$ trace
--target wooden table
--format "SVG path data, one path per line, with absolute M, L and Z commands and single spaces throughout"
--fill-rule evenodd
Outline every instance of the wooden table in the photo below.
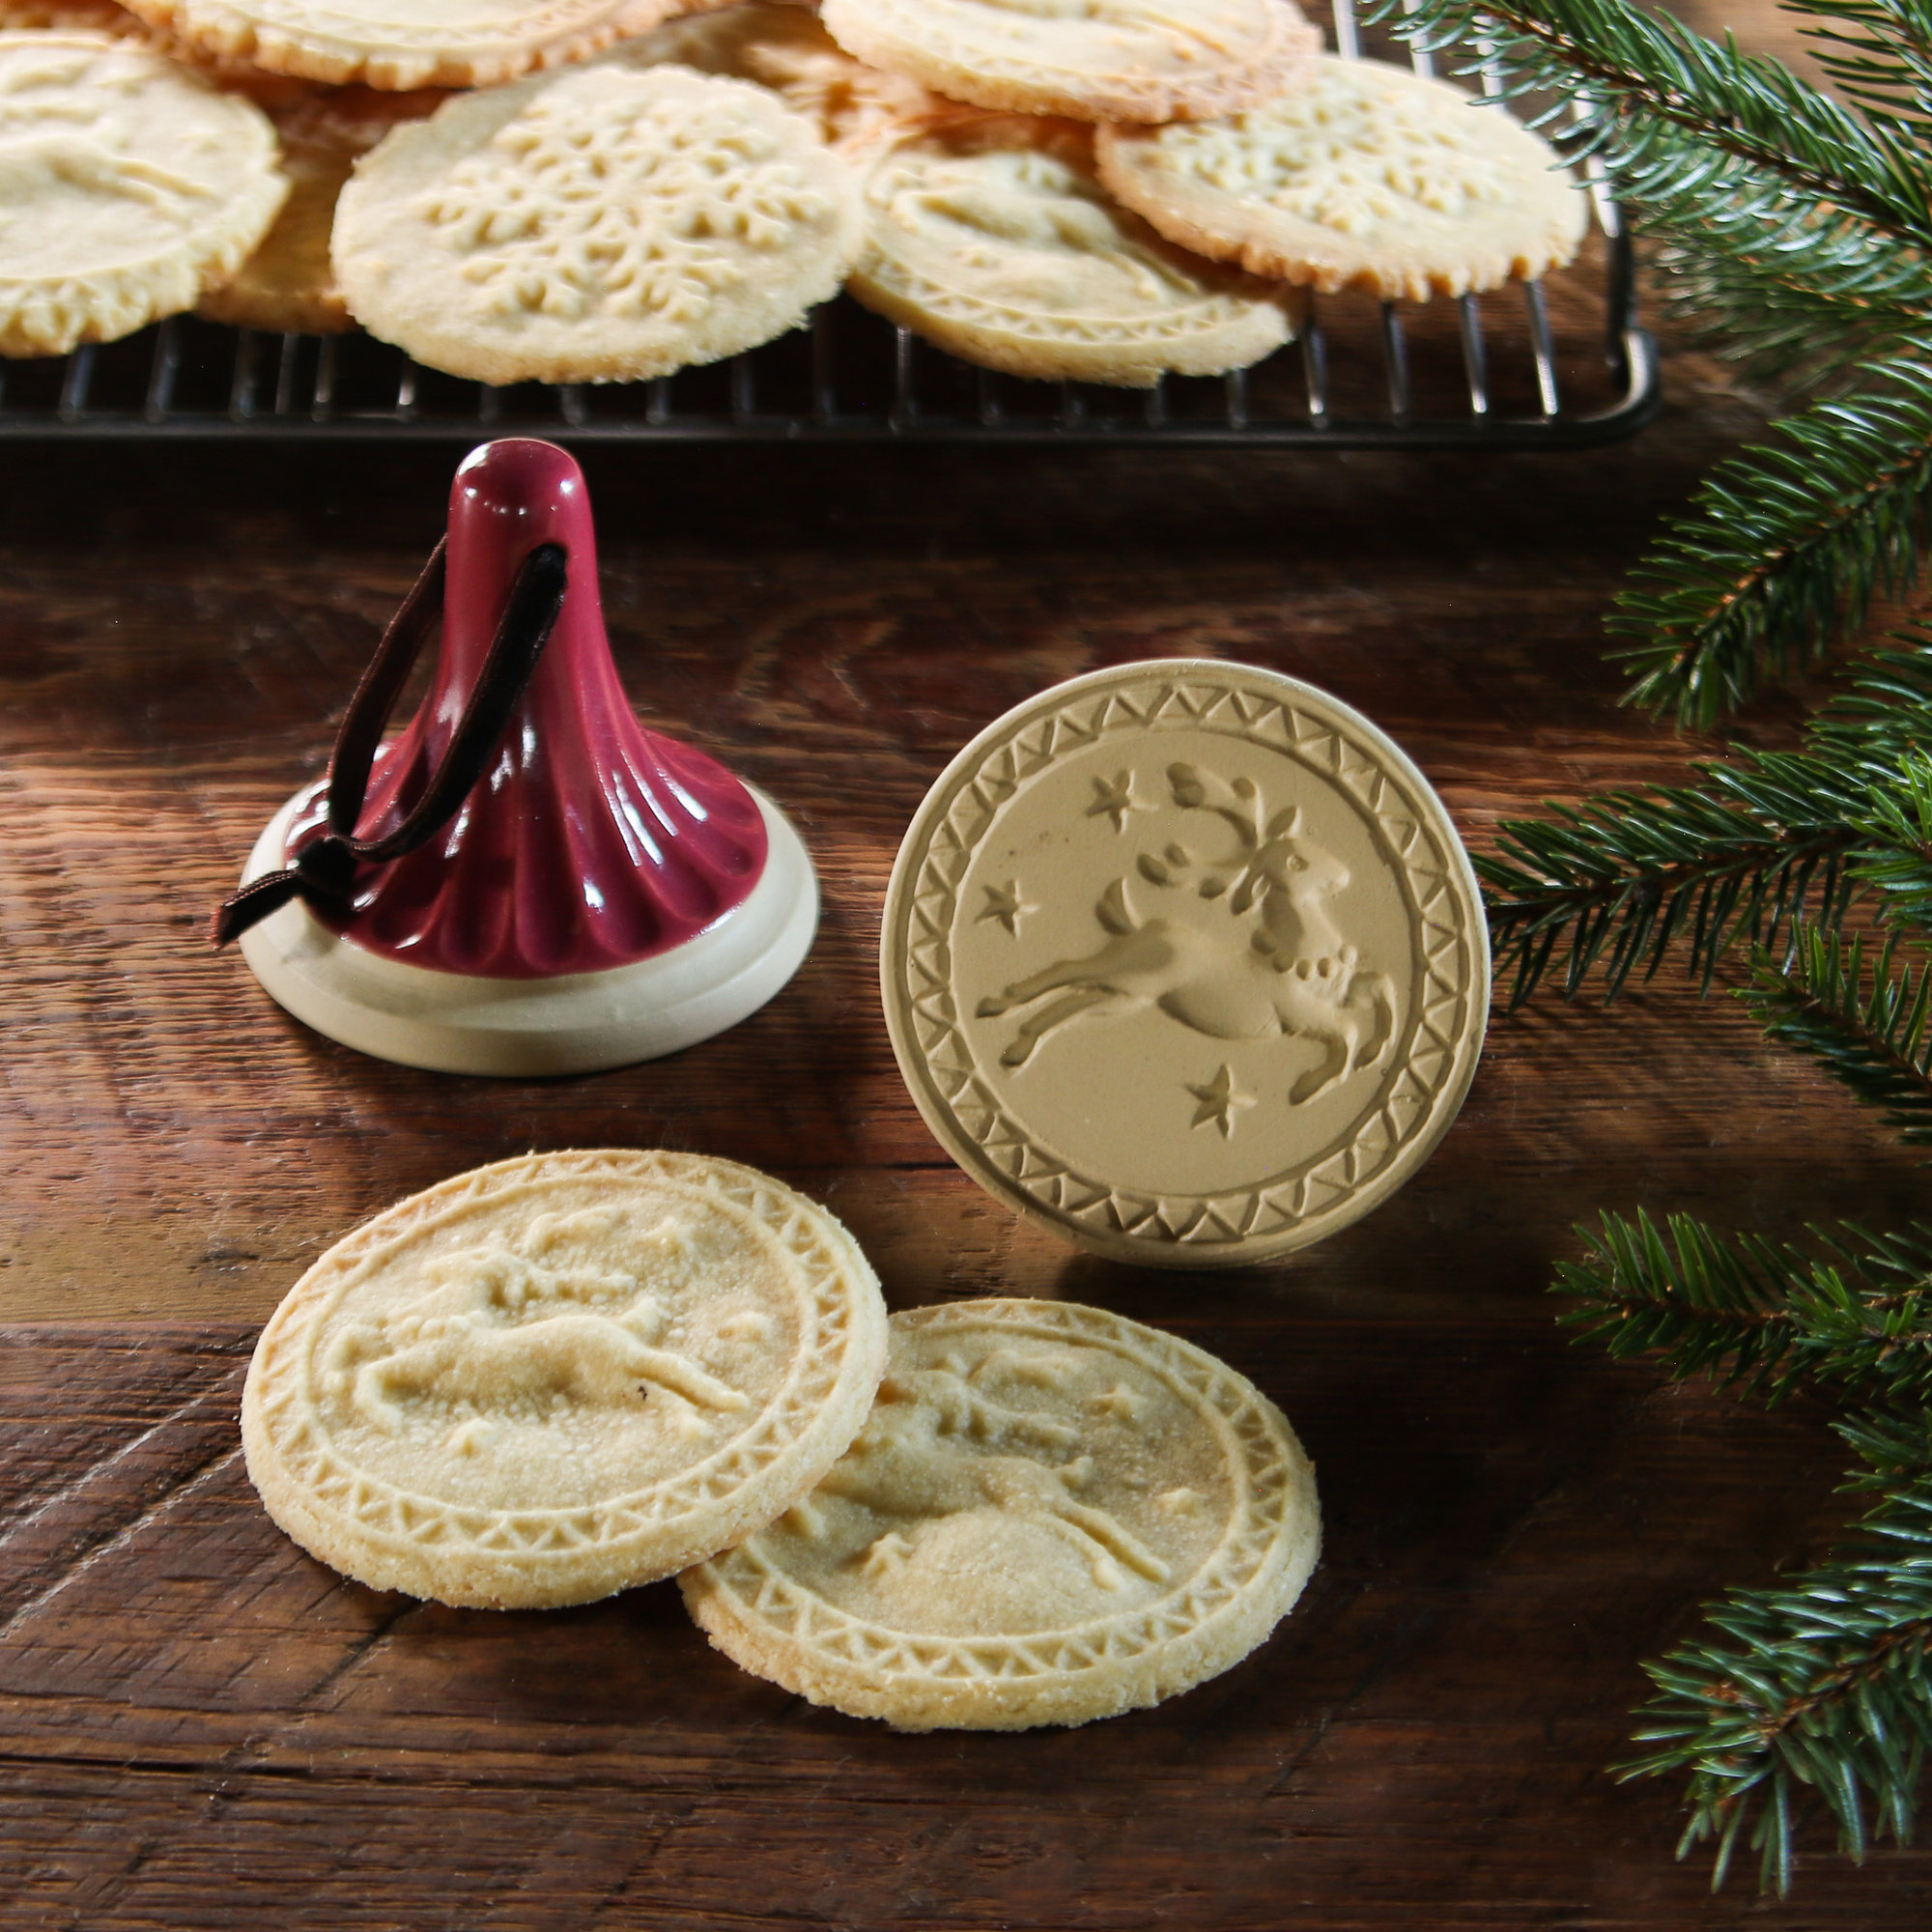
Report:
M 1309 677 L 1372 714 L 1419 758 L 1472 838 L 1542 797 L 1679 775 L 1696 747 L 1614 706 L 1599 614 L 1659 512 L 1748 420 L 1702 361 L 1678 355 L 1666 420 L 1636 444 L 1597 455 L 1496 460 L 780 452 L 592 458 L 610 617 L 627 682 L 647 714 L 721 752 L 795 811 L 822 867 L 827 919 L 808 968 L 760 1016 L 675 1061 L 584 1080 L 497 1084 L 413 1073 L 341 1051 L 284 1017 L 200 930 L 269 810 L 319 762 L 370 642 L 438 532 L 445 457 L 53 454 L 13 467 L 0 536 L 0 927 L 6 934 L 0 1241 L 0 1925 L 84 1928 L 844 1928 L 1705 1927 L 1760 1916 L 1747 1879 L 1713 1900 L 1702 1864 L 1673 1865 L 1675 1789 L 1610 1781 L 1648 1658 L 1695 1626 L 1700 1600 L 1820 1552 L 1842 1518 L 1839 1447 L 1803 1403 L 1772 1415 L 1563 1340 L 1546 1284 L 1597 1207 L 1684 1208 L 1777 1235 L 1838 1212 L 1885 1223 L 1922 1208 L 1924 1170 L 1817 1073 L 1763 1047 L 1734 1003 L 1662 984 L 1605 1010 L 1551 1004 L 1497 1025 L 1463 1118 L 1420 1178 L 1374 1217 L 1293 1262 L 1245 1274 L 1171 1275 L 1088 1261 L 1016 1221 L 941 1157 L 896 1076 L 875 997 L 873 939 L 895 840 L 927 783 L 965 736 L 1017 698 L 1080 669 L 1143 656 L 1228 654 Z M 696 1148 L 767 1167 L 830 1203 L 868 1245 L 896 1306 L 1000 1291 L 1081 1298 L 1175 1329 L 1222 1353 L 1283 1404 L 1321 1466 L 1327 1551 L 1300 1608 L 1249 1662 L 1157 1711 L 1069 1733 L 903 1737 L 797 1702 L 711 1653 L 665 1585 L 566 1614 L 461 1613 L 348 1585 L 296 1550 L 256 1506 L 236 1443 L 235 1400 L 255 1329 L 310 1258 L 371 1209 L 469 1165 L 527 1149 L 610 1144 Z M 1932 1855 L 1883 1850 L 1856 1873 L 1815 1830 L 1784 1924 L 1923 1928 L 1932 1911 Z M 1794 713 L 1774 704 L 1740 728 L 1786 739 Z

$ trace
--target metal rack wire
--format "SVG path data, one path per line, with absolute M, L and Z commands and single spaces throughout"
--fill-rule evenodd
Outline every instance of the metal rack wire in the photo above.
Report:
M 1309 301 L 1294 342 L 1257 367 L 1217 379 L 1167 379 L 1149 392 L 1027 381 L 967 366 L 841 298 L 816 312 L 808 327 L 729 361 L 638 384 L 490 387 L 423 369 L 400 351 L 364 336 L 268 336 L 178 316 L 115 345 L 86 345 L 65 358 L 0 364 L 0 440 L 468 440 L 511 431 L 603 442 L 858 441 L 1526 449 L 1593 446 L 1635 433 L 1661 404 L 1656 347 L 1636 320 L 1631 242 L 1600 170 L 1588 178 L 1596 232 L 1579 267 L 1491 295 L 1416 305 L 1324 298 Z M 1334 42 L 1344 58 L 1363 53 L 1351 0 L 1335 0 Z M 1410 49 L 1417 71 L 1434 72 L 1430 54 Z

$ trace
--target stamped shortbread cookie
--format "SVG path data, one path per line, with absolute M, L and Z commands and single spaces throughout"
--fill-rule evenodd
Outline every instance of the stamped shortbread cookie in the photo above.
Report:
M 165 29 L 153 26 L 113 0 L 0 0 L 0 34 L 26 31 L 97 34 L 140 43 L 175 61 L 199 68 L 232 87 L 238 87 L 264 107 L 294 99 L 309 92 L 306 84 L 266 71 L 247 61 L 220 56 L 192 46 Z
M 675 1153 L 599 1151 L 524 1156 L 464 1175 L 400 1203 L 338 1242 L 297 1283 L 260 1337 L 243 1392 L 242 1432 L 249 1471 L 272 1519 L 313 1555 L 367 1584 L 470 1606 L 535 1607 L 589 1601 L 671 1573 L 724 1547 L 792 1506 L 832 1465 L 864 1422 L 886 1357 L 886 1318 L 875 1276 L 852 1238 L 831 1215 L 773 1179 L 729 1162 Z
M 679 1578 L 689 1608 L 717 1647 L 743 1666 L 816 1702 L 910 1729 L 1073 1725 L 1154 1703 L 1229 1668 L 1261 1643 L 1296 1600 L 1318 1558 L 1320 1520 L 1313 1467 L 1280 1411 L 1239 1375 L 1198 1348 L 1112 1314 L 1068 1304 L 1005 1299 L 962 1302 L 895 1315 L 889 1367 L 866 1429 L 812 1494 L 769 1528 Z
M 946 96 L 981 106 L 1098 121 L 1154 122 L 1225 113 L 1265 99 L 1293 81 L 1320 50 L 1321 36 L 1289 0 L 823 0 L 824 23 L 839 44 L 867 63 L 914 76 Z
M 261 241 L 287 194 L 271 126 L 256 106 L 218 92 L 199 75 L 131 43 L 94 34 L 9 34 L 0 37 L 0 355 L 32 355 L 62 354 L 83 341 L 109 341 L 192 305 L 205 283 L 232 272 Z
M 216 322 L 278 332 L 337 332 L 353 324 L 334 278 L 329 250 L 336 200 L 355 162 L 400 122 L 427 117 L 446 97 L 438 90 L 397 95 L 353 86 L 338 90 L 306 90 L 294 105 L 270 112 L 280 140 L 282 166 L 291 183 L 289 197 L 264 242 L 230 278 L 204 293 L 197 313 Z
M 1252 364 L 1279 347 L 1292 334 L 1289 292 L 1189 255 L 1107 200 L 1092 170 L 1092 130 L 1079 123 L 1014 115 L 971 115 L 908 130 L 881 152 L 867 179 L 867 245 L 847 286 L 860 301 L 969 360 L 1023 376 L 1148 387 L 1168 372 L 1207 376 Z
M 428 121 L 398 128 L 360 163 L 339 198 L 332 251 L 337 278 L 357 321 L 428 365 L 490 383 L 638 380 L 734 355 L 781 334 L 838 290 L 862 234 L 856 176 L 807 122 L 764 88 L 678 69 L 601 62 L 448 101 Z
M 641 65 L 674 62 L 705 72 L 755 82 L 774 91 L 818 126 L 826 142 L 841 149 L 856 150 L 917 120 L 960 110 L 909 76 L 878 70 L 851 57 L 830 38 L 812 12 L 788 0 L 740 0 L 740 4 L 677 19 L 615 50 L 611 57 Z
M 485 86 L 505 82 L 534 70 L 582 60 L 624 36 L 641 34 L 681 9 L 680 0 L 540 0 L 534 5 L 505 5 L 502 0 L 128 0 L 133 12 L 213 54 L 248 59 L 270 71 L 338 84 L 358 81 L 384 89 Z
M 1206 255 L 1328 293 L 1354 286 L 1389 300 L 1487 290 L 1516 275 L 1534 276 L 1573 259 L 1585 229 L 1586 198 L 1550 148 L 1497 105 L 1480 104 L 1465 90 L 1384 64 L 1323 58 L 1311 81 L 1263 105 L 1223 119 L 1165 127 L 1102 128 L 1096 144 L 1100 176 L 1110 191 L 1174 240 Z

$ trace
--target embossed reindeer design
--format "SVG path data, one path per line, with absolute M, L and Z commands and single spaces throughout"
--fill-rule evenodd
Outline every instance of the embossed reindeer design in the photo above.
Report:
M 746 1398 L 682 1356 L 654 1347 L 668 1320 L 657 1302 L 633 1276 L 582 1264 L 552 1264 L 556 1250 L 575 1236 L 609 1233 L 613 1217 L 593 1209 L 573 1215 L 538 1215 L 514 1247 L 498 1234 L 481 1245 L 446 1256 L 431 1271 L 438 1284 L 380 1323 L 358 1323 L 336 1337 L 323 1365 L 325 1384 L 388 1435 L 402 1429 L 405 1398 L 425 1395 L 488 1409 L 559 1395 L 572 1404 L 606 1406 L 635 1402 L 640 1383 L 653 1382 L 698 1407 L 724 1410 L 745 1407 Z M 639 1243 L 670 1255 L 682 1254 L 688 1237 L 680 1225 L 668 1218 Z M 615 1316 L 580 1304 L 618 1295 L 633 1297 Z M 547 1305 L 559 1312 L 519 1320 Z
M 1086 1556 L 1094 1582 L 1104 1590 L 1122 1588 L 1124 1569 L 1155 1583 L 1168 1580 L 1169 1568 L 1108 1511 L 1079 1502 L 1074 1493 L 1093 1474 L 1092 1457 L 1055 1464 L 1039 1460 L 1040 1452 L 1066 1451 L 1078 1439 L 1073 1429 L 990 1401 L 953 1368 L 889 1372 L 881 1384 L 872 1414 L 847 1456 L 821 1481 L 818 1493 L 845 1497 L 895 1520 L 924 1520 L 991 1506 L 1048 1523 Z M 898 1537 L 890 1531 L 870 1550 Z
M 1303 837 L 1300 808 L 1289 808 L 1264 820 L 1258 787 L 1245 777 L 1227 781 L 1178 762 L 1166 772 L 1175 805 L 1218 818 L 1234 830 L 1237 846 L 1231 858 L 1203 868 L 1179 842 L 1136 862 L 1140 875 L 1160 890 L 1180 891 L 1192 877 L 1200 907 L 1190 916 L 1138 918 L 1127 896 L 1127 879 L 1118 879 L 1099 896 L 1094 916 L 1112 938 L 1093 954 L 1056 962 L 980 1001 L 980 1018 L 1033 1006 L 1001 1056 L 1003 1065 L 1022 1066 L 1044 1038 L 1086 1014 L 1118 1016 L 1151 1006 L 1210 1038 L 1250 1039 L 1277 1035 L 1314 1038 L 1325 1048 L 1321 1063 L 1294 1081 L 1288 1097 L 1295 1105 L 1316 1098 L 1349 1071 L 1379 1061 L 1394 1033 L 1395 993 L 1388 975 L 1363 967 L 1332 917 L 1328 902 L 1350 881 L 1347 865 Z

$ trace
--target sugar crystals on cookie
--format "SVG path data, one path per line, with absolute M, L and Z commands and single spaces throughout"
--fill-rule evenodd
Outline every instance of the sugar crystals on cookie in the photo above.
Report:
M 773 1179 L 726 1161 L 675 1153 L 598 1151 L 526 1155 L 458 1177 L 397 1205 L 339 1241 L 296 1284 L 259 1338 L 243 1394 L 242 1431 L 249 1473 L 274 1521 L 314 1555 L 365 1583 L 463 1605 L 532 1608 L 584 1602 L 670 1574 L 746 1535 L 799 1500 L 842 1452 L 865 1420 L 884 1363 L 887 1321 L 875 1275 L 835 1217 Z
M 894 1316 L 890 1363 L 867 1427 L 815 1491 L 768 1529 L 679 1578 L 689 1608 L 716 1646 L 739 1664 L 818 1703 L 912 1730 L 1078 1724 L 1154 1703 L 1230 1668 L 1264 1640 L 1299 1596 L 1320 1550 L 1320 1517 L 1313 1467 L 1281 1412 L 1244 1378 L 1197 1348 L 1116 1315 L 1065 1303 L 1003 1299 L 960 1302 Z

